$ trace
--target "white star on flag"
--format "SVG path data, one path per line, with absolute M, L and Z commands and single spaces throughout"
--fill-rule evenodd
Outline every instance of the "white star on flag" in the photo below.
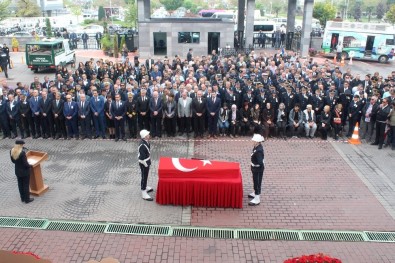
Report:
M 207 164 L 213 165 L 212 164 L 209 160 L 200 160 L 203 162 L 203 166 L 205 166 Z

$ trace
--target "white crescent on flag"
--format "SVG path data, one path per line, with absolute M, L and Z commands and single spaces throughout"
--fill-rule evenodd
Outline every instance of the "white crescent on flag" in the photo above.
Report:
M 185 172 L 191 172 L 197 169 L 197 167 L 193 168 L 187 168 L 182 166 L 180 162 L 179 158 L 172 158 L 172 162 L 175 168 L 180 171 Z

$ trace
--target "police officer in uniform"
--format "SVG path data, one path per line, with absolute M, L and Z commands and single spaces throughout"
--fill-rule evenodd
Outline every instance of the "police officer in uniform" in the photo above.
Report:
M 261 142 L 265 141 L 262 135 L 256 133 L 255 135 L 254 133 L 252 140 L 254 143 L 254 147 L 251 154 L 251 169 L 253 177 L 253 180 L 254 192 L 248 195 L 249 198 L 253 198 L 249 203 L 250 206 L 255 206 L 260 204 L 261 185 L 262 183 L 264 168 L 264 150 Z
M 15 164 L 15 173 L 17 177 L 19 191 L 22 202 L 29 203 L 35 199 L 30 198 L 29 186 L 30 180 L 30 172 L 31 166 L 27 160 L 26 151 L 27 149 L 23 147 L 26 143 L 22 140 L 16 140 L 15 145 L 10 152 L 11 161 Z
M 140 131 L 140 133 L 141 141 L 138 148 L 138 159 L 141 172 L 141 184 L 142 198 L 147 201 L 153 201 L 153 199 L 148 193 L 153 191 L 152 187 L 147 186 L 147 183 L 150 165 L 151 165 L 150 152 L 150 145 L 149 141 L 150 137 L 150 132 L 144 129 Z
M 8 68 L 7 70 L 8 61 L 7 54 L 2 50 L 0 50 L 0 67 L 5 74 L 5 76 L 8 80 Z

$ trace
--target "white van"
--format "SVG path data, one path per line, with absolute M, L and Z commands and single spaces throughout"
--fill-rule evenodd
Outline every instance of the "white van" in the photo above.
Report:
M 259 33 L 261 31 L 266 34 L 266 35 L 271 37 L 271 35 L 276 29 L 276 25 L 274 21 L 256 20 L 254 22 L 253 32 L 255 33 Z
M 222 19 L 224 21 L 230 21 L 235 22 L 237 21 L 236 16 L 236 14 L 232 12 L 218 12 L 214 13 L 211 17 L 212 18 Z

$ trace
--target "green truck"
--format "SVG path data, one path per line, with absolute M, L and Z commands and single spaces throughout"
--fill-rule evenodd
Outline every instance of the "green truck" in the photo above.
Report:
M 32 71 L 37 72 L 40 70 L 51 69 L 55 69 L 59 65 L 65 65 L 68 63 L 76 63 L 76 58 L 75 51 L 72 49 L 68 39 L 45 39 L 38 41 L 30 42 L 26 44 L 26 62 L 28 66 Z

